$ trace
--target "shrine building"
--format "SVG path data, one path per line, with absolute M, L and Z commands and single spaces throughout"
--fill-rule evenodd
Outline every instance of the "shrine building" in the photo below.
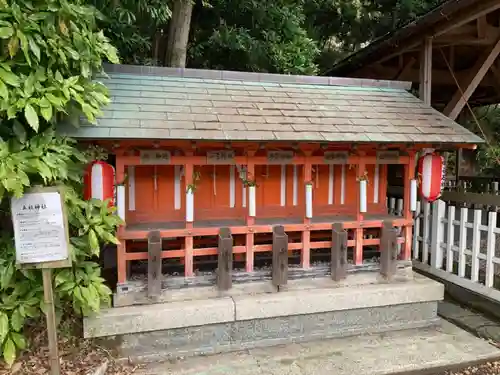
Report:
M 475 148 L 483 140 L 409 93 L 410 83 L 395 81 L 114 65 L 105 67 L 109 78 L 98 78 L 109 88 L 112 103 L 94 125 L 83 123 L 79 128 L 63 125 L 59 132 L 107 149 L 114 168 L 117 212 L 126 222 L 117 232 L 120 243 L 116 248 L 116 287 L 114 307 L 84 321 L 86 337 L 122 336 L 121 354 L 126 356 L 133 343 L 141 342 L 145 356 L 162 349 L 173 356 L 225 351 L 299 340 L 425 326 L 437 322 L 436 303 L 443 298 L 443 286 L 412 272 L 411 261 L 413 214 L 422 177 L 415 174 L 417 157 L 428 153 L 439 157 L 441 152 Z M 401 174 L 404 182 L 403 206 L 390 213 L 387 206 L 387 179 L 393 173 Z M 104 170 L 101 164 L 95 164 L 99 174 Z M 91 184 L 103 183 L 102 176 L 95 180 Z

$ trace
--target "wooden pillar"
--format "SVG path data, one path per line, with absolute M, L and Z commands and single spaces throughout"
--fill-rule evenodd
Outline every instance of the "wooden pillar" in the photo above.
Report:
M 247 199 L 246 222 L 247 227 L 246 242 L 246 272 L 253 272 L 254 268 L 254 233 L 252 228 L 255 223 L 255 218 L 249 215 L 249 211 L 248 209 L 250 196 L 249 198 L 248 186 L 247 188 Z M 247 151 L 247 180 L 251 181 L 255 181 L 255 165 L 253 159 L 254 154 L 255 156 L 255 151 Z
M 355 230 L 355 238 L 354 261 L 354 265 L 359 265 L 363 263 L 363 235 L 364 231 L 362 227 Z M 356 195 L 356 220 L 361 223 L 364 219 L 364 215 L 360 211 L 360 192 L 359 181 L 356 185 L 357 190 Z M 360 160 L 357 166 L 357 180 L 365 178 L 366 165 L 363 159 L 364 155 L 360 153 Z
M 432 54 L 433 50 L 432 43 L 432 37 L 426 37 L 422 43 L 420 57 L 420 68 L 419 91 L 419 96 L 422 101 L 426 104 L 431 105 L 432 78 Z
M 412 220 L 411 203 L 411 182 L 415 177 L 415 152 L 410 150 L 409 155 L 409 163 L 404 166 L 404 196 L 403 200 L 404 204 L 404 208 L 403 217 L 407 220 Z M 400 258 L 404 260 L 409 260 L 411 257 L 412 235 L 413 231 L 413 224 L 405 225 L 404 232 L 404 238 L 405 242 L 403 248 Z
M 219 234 L 218 245 L 218 257 L 217 280 L 217 285 L 218 289 L 223 291 L 228 290 L 232 287 L 232 279 L 233 257 L 233 239 L 229 228 L 220 228 Z
M 184 261 L 185 271 L 185 277 L 189 277 L 193 276 L 194 271 L 193 266 L 193 234 L 192 236 L 193 223 L 186 221 L 185 225 L 186 227 L 187 233 L 185 237 L 185 257 Z M 192 162 L 188 161 L 185 165 L 185 187 L 184 194 L 186 194 L 187 188 L 193 184 L 193 180 L 194 166 Z M 186 156 L 192 156 L 192 153 L 187 153 Z
M 152 298 L 156 298 L 160 296 L 161 292 L 162 272 L 162 239 L 159 231 L 151 231 L 148 235 L 148 286 L 147 293 L 148 297 Z
M 117 236 L 121 243 L 117 247 L 117 280 L 118 284 L 125 284 L 127 277 L 127 271 L 126 248 L 126 240 L 119 238 L 125 229 L 125 224 L 118 228 L 117 232 Z M 124 182 L 125 178 L 125 165 L 122 153 L 117 153 L 116 158 L 116 182 L 120 184 Z M 124 211 L 126 212 L 126 208 Z
M 347 232 L 343 228 L 342 223 L 337 223 L 332 225 L 332 241 L 331 264 L 331 276 L 334 281 L 339 281 L 346 278 L 347 264 Z
M 392 221 L 383 221 L 382 233 L 380 245 L 380 272 L 385 278 L 391 279 L 395 275 L 397 268 L 397 254 L 398 250 L 397 243 L 397 232 L 393 225 Z
M 273 227 L 272 246 L 272 282 L 275 287 L 279 287 L 287 284 L 288 274 L 288 237 L 284 230 L 284 227 L 280 225 Z
M 306 217 L 306 214 L 304 210 L 304 220 L 305 228 L 302 234 L 302 241 L 301 264 L 302 268 L 310 268 L 310 229 L 311 219 Z M 305 190 L 306 184 L 312 182 L 312 165 L 308 157 L 311 152 L 307 152 L 305 157 L 304 172 L 304 183 L 302 188 Z

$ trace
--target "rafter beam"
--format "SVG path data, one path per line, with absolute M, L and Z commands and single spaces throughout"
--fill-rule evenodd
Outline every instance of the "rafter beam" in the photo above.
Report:
M 396 67 L 388 66 L 380 66 L 378 67 L 371 67 L 358 71 L 356 77 L 361 78 L 372 78 L 392 80 L 400 73 L 398 80 L 416 83 L 420 83 L 420 72 L 418 68 L 413 67 L 400 75 L 401 70 Z M 434 86 L 447 85 L 456 86 L 456 83 L 448 70 L 442 69 L 433 69 L 432 76 L 432 82 Z M 460 82 L 465 82 L 471 70 L 463 70 L 455 73 L 456 78 Z M 491 87 L 494 85 L 487 80 L 483 80 L 480 84 L 481 87 Z M 458 55 L 455 59 L 459 59 Z
M 411 57 L 404 67 L 399 71 L 395 78 L 395 80 L 401 80 L 401 76 L 402 77 L 408 74 L 413 68 L 417 60 L 413 57 Z
M 473 9 L 467 8 L 455 15 L 449 20 L 443 15 L 444 22 L 439 23 L 436 27 L 429 29 L 427 36 L 437 37 L 457 28 L 465 25 L 496 10 L 500 9 L 500 2 L 497 0 L 490 0 L 488 1 L 484 0 Z M 421 34 L 415 37 L 411 38 L 404 42 L 404 47 L 400 50 L 386 56 L 378 61 L 376 62 L 384 62 L 400 54 L 413 49 L 421 43 L 421 40 L 424 35 Z
M 463 108 L 481 82 L 492 65 L 500 53 L 500 39 L 498 39 L 483 55 L 479 57 L 477 61 L 463 85 L 464 86 L 458 88 L 453 97 L 446 107 L 443 113 L 447 116 L 454 120 L 456 119 Z
M 480 17 L 477 20 L 477 35 L 479 39 L 485 38 L 487 34 L 487 27 L 488 25 L 487 20 L 485 15 Z

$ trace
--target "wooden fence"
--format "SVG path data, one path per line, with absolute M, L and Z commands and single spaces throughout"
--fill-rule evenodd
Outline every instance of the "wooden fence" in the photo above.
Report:
M 500 195 L 498 195 L 498 183 L 493 183 L 489 191 L 494 193 L 468 193 L 461 191 L 445 191 L 439 200 L 431 204 L 424 201 L 418 202 L 415 214 L 413 244 L 413 251 L 414 267 L 442 279 L 484 296 L 500 302 L 500 239 L 496 237 L 500 234 L 498 211 L 500 204 Z M 388 197 L 388 211 L 397 214 L 402 199 L 397 195 Z

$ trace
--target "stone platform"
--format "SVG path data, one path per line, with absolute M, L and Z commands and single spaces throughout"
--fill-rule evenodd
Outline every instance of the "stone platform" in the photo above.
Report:
M 155 361 L 164 359 L 235 351 L 246 349 L 342 337 L 432 326 L 437 322 L 437 302 L 443 299 L 443 286 L 427 278 L 411 273 L 401 273 L 390 282 L 381 279 L 378 272 L 348 277 L 343 283 L 337 283 L 328 278 L 297 281 L 288 285 L 286 290 L 273 293 L 242 294 L 239 290 L 232 295 L 204 298 L 201 291 L 190 293 L 195 299 L 145 305 L 113 308 L 103 312 L 98 316 L 84 320 L 84 332 L 86 337 L 106 337 L 105 341 L 112 343 L 120 357 L 143 361 Z
M 446 370 L 454 371 L 474 363 L 500 358 L 500 350 L 484 341 L 445 321 L 441 321 L 433 327 L 390 332 L 382 334 L 366 335 L 302 343 L 297 343 L 269 348 L 260 348 L 231 353 L 151 364 L 139 371 L 136 375 L 320 375 L 351 375 L 355 374 L 372 375 L 399 374 L 405 373 L 434 375 Z

